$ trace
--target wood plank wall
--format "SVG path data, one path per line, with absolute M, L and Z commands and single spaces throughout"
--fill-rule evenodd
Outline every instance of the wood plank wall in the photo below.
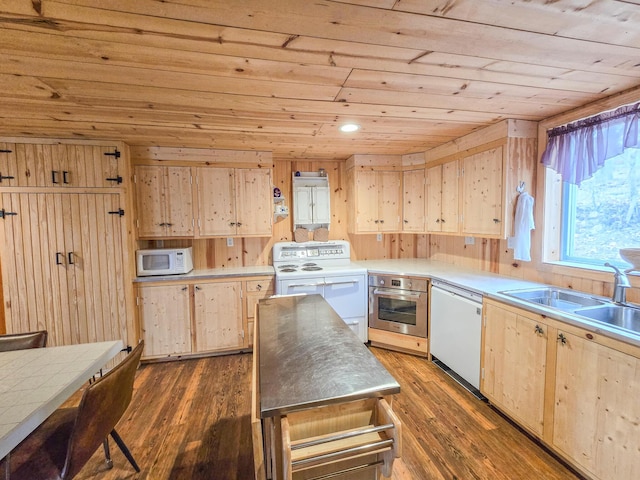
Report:
M 347 189 L 351 187 L 346 184 L 346 161 L 311 160 L 297 161 L 273 159 L 273 176 L 274 186 L 279 187 L 286 199 L 286 203 L 291 209 L 291 194 L 292 174 L 296 171 L 318 171 L 321 167 L 326 170 L 332 192 L 331 204 L 332 218 L 329 239 L 350 240 L 352 247 L 352 258 L 358 260 L 392 258 L 428 258 L 453 264 L 523 279 L 561 286 L 607 296 L 611 295 L 613 275 L 585 275 L 583 270 L 576 269 L 569 273 L 540 268 L 542 262 L 540 252 L 534 247 L 541 245 L 542 220 L 537 214 L 536 219 L 538 228 L 532 232 L 532 262 L 513 261 L 513 250 L 507 248 L 506 240 L 475 238 L 475 245 L 466 245 L 464 237 L 441 235 L 411 234 L 383 234 L 383 242 L 376 241 L 376 235 L 350 235 L 347 231 Z M 207 268 L 267 265 L 271 263 L 271 248 L 276 241 L 293 241 L 291 216 L 278 220 L 274 225 L 273 238 L 253 238 L 235 239 L 234 247 L 226 247 L 226 239 L 188 240 L 165 241 L 164 246 L 178 246 L 193 245 L 195 268 Z M 628 291 L 628 301 L 640 302 L 637 288 Z M 141 247 L 152 246 L 154 242 L 139 242 Z M 539 187 L 535 194 L 541 195 Z

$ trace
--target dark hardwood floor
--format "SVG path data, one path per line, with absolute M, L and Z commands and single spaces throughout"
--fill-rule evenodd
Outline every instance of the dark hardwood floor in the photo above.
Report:
M 248 480 L 254 478 L 249 414 L 250 398 L 251 354 L 242 354 L 144 365 L 138 371 L 132 403 L 117 429 L 130 448 L 142 470 L 138 475 L 111 441 L 114 468 L 107 471 L 101 448 L 92 458 L 77 478 L 105 480 L 124 479 L 162 480 L 169 479 L 193 479 Z M 478 400 L 425 359 L 372 347 L 375 354 L 401 384 L 402 392 L 394 398 L 393 407 L 403 423 L 403 458 L 394 464 L 394 479 L 438 480 L 497 479 L 573 479 L 577 477 L 489 406 Z

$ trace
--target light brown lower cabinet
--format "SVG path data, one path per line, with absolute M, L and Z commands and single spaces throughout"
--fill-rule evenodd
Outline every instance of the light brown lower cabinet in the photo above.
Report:
M 499 307 L 495 304 L 487 302 L 485 309 L 483 383 L 483 393 L 492 403 L 537 435 L 541 436 L 543 432 L 543 421 L 546 368 L 546 358 L 548 331 L 547 325 L 520 312 Z
M 259 299 L 273 294 L 273 275 L 230 280 L 229 278 L 211 280 L 182 282 L 166 281 L 138 283 L 137 290 L 138 311 L 141 335 L 145 340 L 146 345 L 144 358 L 149 359 L 177 356 L 238 351 L 251 348 L 255 305 Z
M 139 311 L 141 335 L 145 342 L 144 357 L 173 356 L 191 353 L 192 349 L 191 337 L 190 304 L 189 286 L 185 284 L 171 284 L 169 285 L 161 285 L 139 286 L 137 299 Z
M 535 313 L 485 299 L 481 390 L 491 403 L 533 434 L 587 477 L 600 480 L 635 480 L 640 470 L 640 348 Z

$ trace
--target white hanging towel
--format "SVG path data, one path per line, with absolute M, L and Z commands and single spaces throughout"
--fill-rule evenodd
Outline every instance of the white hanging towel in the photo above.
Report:
M 513 244 L 514 248 L 514 260 L 531 261 L 531 257 L 530 253 L 531 247 L 531 230 L 535 229 L 533 213 L 534 199 L 529 193 L 523 192 L 518 196 L 515 216 Z

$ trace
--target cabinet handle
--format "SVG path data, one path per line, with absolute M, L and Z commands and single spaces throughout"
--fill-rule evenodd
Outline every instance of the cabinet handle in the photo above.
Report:
M 57 174 L 60 172 L 53 170 L 51 172 L 52 183 L 54 184 L 58 184 L 59 183 L 57 179 Z
M 163 222 L 164 223 L 159 223 L 158 225 L 162 227 L 166 226 L 167 224 Z
M 567 339 L 565 335 L 561 333 L 560 333 L 557 340 L 563 345 L 566 345 L 567 341 Z
M 115 176 L 117 177 L 109 177 L 104 180 L 108 181 L 115 182 L 118 184 L 124 183 L 123 182 L 123 177 L 119 175 Z
M 441 223 L 445 223 L 445 219 L 442 218 L 440 219 Z
M 169 227 L 173 226 L 173 223 L 165 223 L 165 226 Z
M 180 290 L 185 291 L 189 289 L 187 288 L 189 287 L 185 286 Z
M 539 335 L 543 335 L 544 333 L 544 332 L 543 328 L 538 325 L 536 325 L 534 331 L 535 333 Z
M 70 265 L 74 265 L 73 256 L 73 252 L 68 252 L 68 264 Z
M 68 178 L 69 172 L 67 171 L 63 171 L 63 183 L 65 184 L 69 184 Z
M 235 226 L 236 224 L 236 222 L 230 222 L 229 226 L 230 225 L 231 226 Z
M 376 224 L 380 223 L 378 222 L 380 221 L 376 219 L 374 222 Z
M 383 219 L 381 220 L 380 221 L 381 224 L 385 222 L 384 221 Z
M 200 291 L 201 289 L 202 288 L 196 285 L 195 288 L 196 291 Z
M 0 173 L 0 183 L 4 180 L 10 180 L 16 178 L 13 176 L 5 176 Z
M 406 224 L 410 223 L 409 222 L 409 221 L 405 219 L 404 222 Z
M 440 223 L 441 220 L 439 218 L 437 219 L 436 219 L 435 223 Z
M 493 220 L 496 224 L 501 222 L 501 220 L 497 218 L 494 218 Z
M 256 287 L 257 292 L 258 291 L 261 291 L 262 287 L 261 283 L 260 285 L 259 283 Z
M 236 224 L 238 227 L 242 226 L 242 223 L 241 222 L 237 222 Z
M 64 258 L 63 254 L 59 252 L 56 252 L 56 264 L 59 265 L 63 265 L 65 264 L 61 261 L 60 260 L 61 257 Z

